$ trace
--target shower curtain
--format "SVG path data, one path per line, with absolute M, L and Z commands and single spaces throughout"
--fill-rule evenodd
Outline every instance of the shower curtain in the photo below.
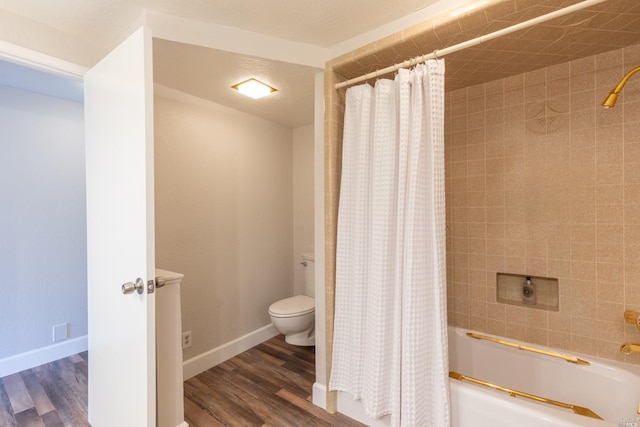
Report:
M 342 164 L 342 175 L 338 220 L 333 360 L 329 388 L 333 390 L 346 391 L 362 402 L 367 415 L 377 418 L 390 414 L 392 426 L 449 426 L 449 412 L 446 298 L 444 168 L 444 60 L 432 60 L 411 70 L 401 69 L 394 80 L 378 80 L 375 86 L 365 85 L 348 88 L 346 95 Z

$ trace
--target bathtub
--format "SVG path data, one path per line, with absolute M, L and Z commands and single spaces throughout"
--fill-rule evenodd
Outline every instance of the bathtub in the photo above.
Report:
M 482 381 L 554 400 L 588 408 L 604 419 L 600 420 L 576 414 L 570 409 L 561 408 L 518 397 L 464 380 L 450 379 L 452 427 L 479 426 L 516 426 L 520 427 L 561 426 L 617 426 L 620 420 L 636 420 L 640 395 L 640 371 L 637 367 L 535 345 L 482 333 L 474 333 L 480 336 L 507 341 L 515 345 L 524 345 L 545 351 L 576 357 L 591 364 L 579 365 L 560 358 L 511 347 L 484 339 L 476 339 L 466 335 L 474 331 L 449 327 L 449 370 Z
M 560 408 L 519 397 L 512 397 L 507 393 L 495 390 L 463 380 L 450 379 L 451 415 L 451 427 L 601 427 L 622 425 L 632 427 L 636 424 L 619 424 L 620 420 L 637 420 L 640 427 L 640 416 L 637 412 L 640 401 L 640 367 L 554 349 L 459 328 L 449 327 L 449 370 L 496 385 L 558 401 L 588 408 L 604 420 L 596 419 L 576 414 L 570 409 Z M 338 411 L 370 426 L 385 427 L 390 425 L 388 417 L 375 420 L 366 416 L 360 402 L 347 393 L 338 392 Z M 469 337 L 466 333 L 476 333 L 490 338 L 508 341 L 516 345 L 524 345 L 547 351 L 573 356 L 589 362 L 589 366 L 571 363 L 559 358 L 510 347 L 493 342 Z

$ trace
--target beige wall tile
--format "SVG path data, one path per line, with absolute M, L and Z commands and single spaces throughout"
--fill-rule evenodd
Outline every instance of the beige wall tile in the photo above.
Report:
M 500 336 L 506 336 L 506 322 L 499 320 L 487 319 L 486 328 L 487 333 Z
M 598 341 L 597 339 L 583 336 L 576 335 L 572 335 L 572 341 L 571 346 L 573 351 L 586 354 L 597 355 Z
M 614 144 L 621 144 L 624 142 L 623 133 L 623 128 L 622 124 L 616 124 L 616 125 L 597 127 L 596 130 L 596 145 L 599 146 Z
M 548 276 L 548 263 L 547 259 L 533 258 L 526 258 L 526 273 L 528 274 L 540 276 Z
M 622 163 L 618 164 L 612 163 L 607 163 L 603 164 L 598 164 L 596 172 L 596 185 L 619 185 L 623 184 L 624 172 L 622 165 Z
M 620 224 L 598 224 L 596 227 L 596 236 L 599 245 L 605 243 L 622 245 L 623 241 L 624 234 L 624 227 Z
M 547 346 L 549 337 L 548 336 L 549 332 L 548 329 L 544 329 L 535 327 L 528 327 L 527 330 L 526 341 L 536 344 Z
M 625 307 L 640 310 L 640 124 L 640 103 L 630 97 L 621 99 L 622 107 L 603 111 L 598 105 L 614 76 L 629 67 L 626 57 L 640 59 L 640 45 L 453 92 L 449 117 L 473 130 L 446 134 L 446 143 L 454 159 L 449 163 L 451 188 L 459 194 L 448 195 L 450 235 L 455 236 L 449 256 L 453 258 L 450 308 L 454 324 L 471 326 L 486 332 L 618 360 L 624 359 L 617 349 L 623 339 L 640 339 L 640 331 L 625 326 L 621 318 Z M 495 272 L 559 277 L 560 311 L 547 311 L 495 302 Z M 499 101 L 493 104 L 486 94 L 490 94 Z M 630 90 L 640 92 L 640 82 Z M 640 357 L 626 360 L 640 364 Z
M 596 257 L 596 244 L 591 242 L 585 242 L 575 241 L 571 243 L 571 260 L 578 261 L 595 261 Z
M 524 274 L 527 272 L 526 263 L 526 258 L 522 257 L 516 257 L 506 256 L 504 259 L 504 271 L 506 271 L 518 274 Z
M 487 282 L 487 279 L 486 270 L 483 269 L 481 270 L 470 269 L 468 273 L 468 278 L 469 282 L 471 285 L 482 286 L 486 286 Z
M 623 215 L 634 210 L 631 208 L 627 208 L 628 205 L 597 205 L 596 208 L 596 222 L 599 224 L 622 224 L 624 217 Z
M 625 267 L 626 271 L 636 271 L 636 269 L 631 267 L 640 266 L 640 244 L 636 244 L 636 242 L 634 242 L 625 245 L 624 252 L 624 257 Z M 638 280 L 637 277 L 636 275 L 636 280 Z
M 622 282 L 607 282 L 603 280 L 598 280 L 597 289 L 597 297 L 596 297 L 599 302 L 613 302 L 620 301 L 624 299 L 624 286 Z
M 596 277 L 599 282 L 617 283 L 624 284 L 624 273 L 625 267 L 623 263 L 623 259 L 622 258 L 613 263 L 598 263 L 597 266 L 597 277 Z
M 612 322 L 620 324 L 621 326 L 625 324 L 622 322 L 624 310 L 624 305 L 619 303 L 603 301 L 598 301 L 597 306 L 597 320 Z
M 564 260 L 569 260 L 571 256 L 571 244 L 570 239 L 566 239 L 561 241 L 549 243 L 547 251 L 549 259 Z
M 596 147 L 596 165 L 607 164 L 614 164 L 620 167 L 623 163 L 623 145 L 613 144 L 615 145 L 602 145 Z
M 548 345 L 552 347 L 561 348 L 567 348 L 567 343 L 571 343 L 571 337 L 570 333 L 550 330 L 548 334 L 549 343 Z
M 578 200 L 578 196 L 573 198 L 573 203 L 570 204 L 570 220 L 571 224 L 592 224 L 596 222 L 596 209 L 594 203 L 585 203 L 585 200 Z M 572 187 L 569 191 L 579 192 L 576 187 Z M 586 192 L 583 194 L 588 196 L 583 198 L 589 197 Z
M 596 186 L 596 205 L 609 205 L 622 204 L 624 201 L 624 191 L 626 187 L 622 185 L 618 184 L 614 184 L 610 185 L 600 185 Z
M 614 263 L 619 262 L 623 259 L 624 247 L 621 243 L 619 244 L 604 244 L 598 243 L 597 248 L 597 259 L 598 263 Z

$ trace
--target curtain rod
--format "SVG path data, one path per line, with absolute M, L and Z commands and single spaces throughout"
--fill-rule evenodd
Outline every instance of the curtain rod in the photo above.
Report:
M 425 62 L 430 59 L 436 59 L 447 55 L 482 43 L 532 26 L 579 10 L 605 2 L 606 0 L 586 0 L 581 2 L 511 26 L 443 49 L 435 51 L 431 53 L 415 57 L 382 69 L 369 73 L 335 84 L 335 89 L 339 89 L 345 87 L 397 71 L 402 68 L 407 68 Z

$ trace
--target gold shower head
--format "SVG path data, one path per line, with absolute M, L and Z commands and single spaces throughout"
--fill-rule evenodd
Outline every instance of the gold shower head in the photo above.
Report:
M 618 95 L 622 90 L 625 85 L 631 76 L 640 71 L 640 66 L 638 66 L 629 71 L 620 81 L 617 86 L 613 89 L 603 102 L 601 105 L 606 108 L 611 108 L 615 106 L 618 96 Z
M 614 107 L 617 101 L 618 95 L 614 88 L 609 94 L 606 98 L 601 105 L 605 108 L 610 108 Z

